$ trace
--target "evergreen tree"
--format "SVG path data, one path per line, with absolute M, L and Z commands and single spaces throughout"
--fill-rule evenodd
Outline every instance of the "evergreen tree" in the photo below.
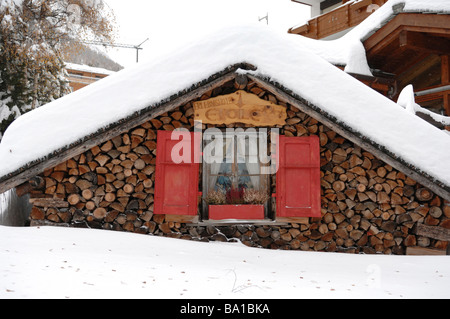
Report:
M 102 0 L 0 0 L 0 138 L 9 124 L 20 115 L 60 97 L 70 92 L 63 60 L 63 52 L 70 48 L 76 48 L 79 42 L 86 40 L 112 41 L 114 34 L 114 16 L 106 10 Z

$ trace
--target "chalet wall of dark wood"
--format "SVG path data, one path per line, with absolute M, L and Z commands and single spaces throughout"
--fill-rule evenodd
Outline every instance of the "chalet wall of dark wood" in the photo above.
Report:
M 448 244 L 445 235 L 450 226 L 450 204 L 410 178 L 291 105 L 285 103 L 250 80 L 244 87 L 239 87 L 264 99 L 286 107 L 287 113 L 286 125 L 279 126 L 281 134 L 288 136 L 318 136 L 320 141 L 321 207 L 322 217 L 293 219 L 282 222 L 277 221 L 248 224 L 187 223 L 180 219 L 154 213 L 155 170 L 157 142 L 157 130 L 171 130 L 182 127 L 192 130 L 194 122 L 193 101 L 172 110 L 101 144 L 37 176 L 23 187 L 30 191 L 33 207 L 30 217 L 31 225 L 57 225 L 75 227 L 85 227 L 159 235 L 184 239 L 208 241 L 213 240 L 227 241 L 238 240 L 249 246 L 277 249 L 285 249 L 361 253 L 403 254 L 418 247 L 445 253 Z M 239 88 L 233 80 L 202 95 L 201 100 L 235 92 Z M 273 174 L 270 179 L 270 191 L 276 194 L 276 178 Z M 275 198 L 271 198 L 271 210 L 276 211 Z M 246 127 L 242 124 L 231 124 L 227 127 Z M 199 214 L 201 210 L 201 200 L 199 196 Z

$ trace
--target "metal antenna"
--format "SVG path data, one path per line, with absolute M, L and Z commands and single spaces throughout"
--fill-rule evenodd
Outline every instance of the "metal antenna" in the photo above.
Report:
M 143 48 L 141 46 L 150 39 L 148 38 L 141 43 L 135 47 L 136 51 L 136 63 L 140 62 L 139 61 L 139 50 L 143 50 Z
M 265 19 L 268 26 L 269 22 L 269 15 L 267 12 L 266 16 L 262 17 L 258 17 L 259 22 L 260 22 Z
M 84 44 L 99 45 L 114 47 L 123 48 L 128 48 L 135 49 L 136 51 L 136 63 L 140 62 L 139 61 L 139 50 L 143 50 L 142 45 L 150 39 L 148 38 L 141 43 L 137 45 L 123 44 L 118 44 L 105 42 L 93 41 L 79 41 Z

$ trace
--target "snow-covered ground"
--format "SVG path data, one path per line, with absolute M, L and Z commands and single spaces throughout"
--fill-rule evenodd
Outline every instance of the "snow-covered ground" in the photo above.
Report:
M 0 226 L 0 298 L 193 298 L 232 299 L 263 298 L 274 299 L 325 298 L 450 298 L 450 258 L 446 256 L 421 257 L 413 256 L 357 255 L 333 253 L 269 250 L 247 247 L 240 243 L 198 242 L 103 230 L 45 227 L 32 228 L 23 226 L 19 228 Z

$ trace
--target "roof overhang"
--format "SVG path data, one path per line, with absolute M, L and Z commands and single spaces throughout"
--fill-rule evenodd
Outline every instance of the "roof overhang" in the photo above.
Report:
M 426 55 L 433 54 L 449 54 L 450 50 L 450 14 L 399 13 L 393 17 L 383 26 L 379 29 L 374 30 L 363 39 L 364 46 L 366 50 L 367 58 L 372 68 L 381 69 L 384 71 L 398 74 L 412 65 L 423 59 Z

